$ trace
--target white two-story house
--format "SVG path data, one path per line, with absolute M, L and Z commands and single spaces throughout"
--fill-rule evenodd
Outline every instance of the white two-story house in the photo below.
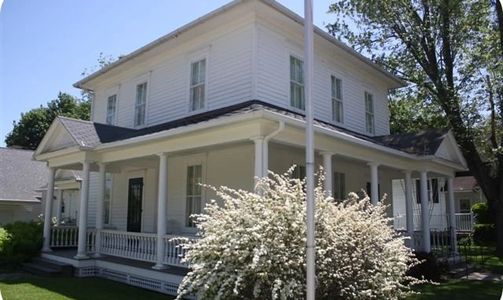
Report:
M 190 215 L 202 212 L 205 204 L 216 196 L 197 183 L 253 190 L 256 177 L 267 176 L 267 171 L 283 172 L 296 163 L 296 176 L 304 176 L 304 131 L 303 18 L 273 0 L 236 0 L 152 42 L 76 83 L 76 87 L 94 92 L 91 122 L 60 117 L 55 120 L 34 155 L 37 160 L 47 162 L 50 169 L 48 193 L 53 189 L 54 175 L 57 169 L 79 170 L 81 180 L 78 229 L 61 226 L 52 228 L 46 221 L 44 256 L 73 264 L 81 275 L 98 275 L 169 293 L 174 292 L 183 273 L 175 236 L 193 237 L 196 231 Z M 420 178 L 421 198 L 427 199 L 427 181 L 429 177 L 444 178 L 449 187 L 456 171 L 465 169 L 465 162 L 451 133 L 435 130 L 412 136 L 389 136 L 388 91 L 404 86 L 403 82 L 317 27 L 314 38 L 314 100 L 316 161 L 326 172 L 325 188 L 337 199 L 343 199 L 348 192 L 366 190 L 375 205 L 386 194 L 385 203 L 391 204 L 393 179 L 405 179 L 409 192 L 403 201 L 412 208 L 412 178 Z M 408 234 L 415 237 L 414 245 L 430 252 L 429 203 L 426 199 L 420 204 L 424 212 L 419 231 L 414 232 L 413 219 L 408 220 Z M 48 202 L 46 220 L 51 219 L 52 203 Z M 56 248 L 77 246 L 78 250 L 56 251 Z

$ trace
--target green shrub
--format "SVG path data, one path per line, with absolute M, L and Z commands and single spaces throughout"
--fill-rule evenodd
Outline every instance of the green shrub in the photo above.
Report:
M 480 203 L 475 203 L 471 208 L 472 211 L 475 217 L 475 220 L 476 224 L 494 224 L 494 221 L 489 210 L 487 203 L 479 202 Z
M 490 245 L 495 243 L 496 241 L 496 229 L 494 224 L 475 224 L 473 231 L 473 240 L 476 245 Z
M 39 255 L 43 240 L 42 234 L 43 226 L 41 223 L 31 222 L 23 222 L 19 221 L 13 223 L 7 224 L 2 228 L 0 228 L 0 260 L 7 262 L 21 262 L 29 260 L 31 258 Z

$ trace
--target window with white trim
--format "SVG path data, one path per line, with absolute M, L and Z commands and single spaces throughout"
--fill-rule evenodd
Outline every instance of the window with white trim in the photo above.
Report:
M 187 167 L 187 174 L 186 197 L 186 227 L 195 227 L 194 221 L 191 216 L 195 214 L 200 214 L 202 210 L 202 188 L 200 184 L 202 183 L 202 165 L 192 165 Z
M 145 125 L 146 106 L 147 92 L 147 82 L 143 82 L 145 83 L 138 84 L 136 88 L 135 114 L 134 121 L 134 125 L 137 126 L 141 126 Z
M 333 181 L 333 185 L 334 189 L 333 192 L 333 196 L 335 200 L 344 200 L 346 196 L 345 185 L 345 174 L 343 173 L 338 172 L 334 172 Z
M 292 56 L 290 56 L 290 96 L 291 106 L 304 111 L 305 107 L 304 81 L 303 63 L 302 60 Z
M 365 104 L 366 132 L 370 134 L 375 134 L 375 125 L 374 106 L 373 95 L 367 92 L 365 92 Z
M 109 96 L 107 100 L 107 107 L 106 120 L 106 124 L 112 125 L 115 124 L 117 99 L 117 95 L 114 94 L 114 95 Z
M 111 224 L 111 209 L 112 189 L 112 174 L 106 172 L 105 177 L 105 185 L 104 206 L 104 224 Z
M 343 107 L 342 80 L 332 75 L 331 78 L 331 88 L 332 110 L 332 117 L 334 121 L 339 123 L 343 123 Z
M 190 94 L 190 111 L 195 111 L 204 108 L 205 104 L 205 99 L 206 67 L 206 59 L 202 59 L 192 63 L 191 66 L 191 71 Z

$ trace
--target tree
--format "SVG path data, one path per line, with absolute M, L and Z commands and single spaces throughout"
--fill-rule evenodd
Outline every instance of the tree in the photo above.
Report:
M 32 150 L 36 148 L 44 136 L 54 119 L 58 116 L 65 116 L 80 119 L 89 120 L 90 114 L 90 102 L 79 99 L 65 93 L 59 92 L 57 98 L 47 103 L 47 107 L 41 107 L 31 110 L 26 113 L 22 113 L 19 121 L 13 121 L 13 130 L 5 137 L 5 142 L 8 147 L 18 147 Z
M 225 187 L 213 188 L 223 203 L 213 201 L 206 206 L 204 214 L 196 216 L 195 222 L 200 233 L 200 239 L 187 245 L 186 260 L 192 268 L 180 285 L 178 299 L 190 294 L 197 295 L 203 299 L 302 299 L 305 292 L 305 253 L 306 219 L 304 181 L 290 178 L 294 169 L 282 175 L 270 173 L 270 178 L 261 178 L 258 184 L 259 193 L 230 189 Z M 410 250 L 404 246 L 403 238 L 398 236 L 389 225 L 384 205 L 371 206 L 368 197 L 360 200 L 355 193 L 349 194 L 349 200 L 337 203 L 331 198 L 326 198 L 320 182 L 315 192 L 316 210 L 316 235 L 317 299 L 399 299 L 410 293 L 410 286 L 420 281 L 405 276 L 410 264 L 417 263 Z
M 503 20 L 500 3 L 496 1 L 490 2 L 474 0 L 386 0 L 378 1 L 356 0 L 340 0 L 330 6 L 330 11 L 338 15 L 336 22 L 327 26 L 330 32 L 364 54 L 366 54 L 393 73 L 410 83 L 405 93 L 413 97 L 427 95 L 423 104 L 440 106 L 467 161 L 469 169 L 480 185 L 493 210 L 497 215 L 497 254 L 503 257 L 503 136 L 500 130 L 503 126 L 503 43 Z M 481 128 L 485 128 L 484 123 L 490 127 L 488 136 L 481 134 Z

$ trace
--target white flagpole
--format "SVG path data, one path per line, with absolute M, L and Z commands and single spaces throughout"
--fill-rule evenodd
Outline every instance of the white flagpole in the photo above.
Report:
M 304 5 L 305 10 L 304 19 L 304 41 L 305 97 L 306 119 L 306 185 L 307 230 L 306 273 L 306 300 L 314 300 L 316 287 L 315 278 L 315 224 L 314 179 L 314 137 L 313 122 L 312 99 L 313 60 L 313 17 L 312 4 L 313 0 L 305 0 Z

